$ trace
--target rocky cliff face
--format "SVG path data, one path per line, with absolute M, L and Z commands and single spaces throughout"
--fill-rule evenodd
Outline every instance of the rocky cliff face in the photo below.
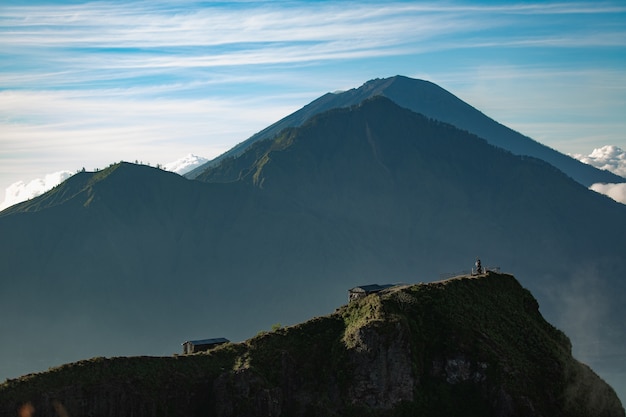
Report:
M 409 415 L 432 416 L 450 415 L 507 417 L 512 416 L 589 416 L 624 417 L 624 410 L 613 390 L 587 367 L 572 358 L 569 339 L 542 318 L 535 299 L 511 275 L 490 274 L 478 277 L 461 277 L 436 283 L 396 287 L 351 303 L 328 316 L 314 319 L 299 325 L 262 334 L 243 343 L 224 345 L 206 353 L 165 358 L 96 358 L 7 382 L 0 386 L 0 416 L 28 415 L 34 409 L 37 416 L 255 416 L 361 415 L 384 416 Z

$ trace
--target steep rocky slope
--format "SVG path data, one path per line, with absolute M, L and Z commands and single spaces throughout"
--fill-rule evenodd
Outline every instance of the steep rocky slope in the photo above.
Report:
M 350 415 L 393 416 L 407 415 L 436 416 L 624 416 L 624 410 L 613 390 L 590 369 L 572 358 L 570 339 L 543 319 L 536 299 L 510 275 L 490 273 L 477 277 L 459 277 L 435 283 L 396 287 L 350 303 L 331 314 L 295 326 L 261 334 L 243 343 L 224 345 L 206 353 L 171 357 L 99 358 L 67 365 L 39 374 L 35 374 L 0 384 L 0 416 L 14 416 L 20 410 L 34 409 L 37 416 L 67 415 L 72 416 L 271 416 Z

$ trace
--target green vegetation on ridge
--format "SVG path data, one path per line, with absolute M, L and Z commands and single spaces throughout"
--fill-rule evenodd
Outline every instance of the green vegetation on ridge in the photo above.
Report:
M 510 275 L 490 273 L 484 276 L 455 278 L 435 283 L 396 287 L 349 303 L 332 314 L 289 327 L 278 327 L 241 343 L 222 345 L 204 353 L 170 357 L 96 358 L 62 366 L 40 374 L 29 375 L 0 385 L 0 416 L 7 416 L 22 403 L 31 402 L 42 416 L 51 415 L 51 401 L 60 401 L 72 415 L 127 415 L 130 408 L 136 416 L 219 415 L 356 415 L 389 416 L 412 415 L 428 416 L 447 415 L 482 416 L 517 415 L 540 416 L 624 416 L 624 411 L 612 389 L 586 367 L 572 358 L 570 339 L 543 319 L 533 296 Z M 501 414 L 503 407 L 509 410 L 510 414 Z

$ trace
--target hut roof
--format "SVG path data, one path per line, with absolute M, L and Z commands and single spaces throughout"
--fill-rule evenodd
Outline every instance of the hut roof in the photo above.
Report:
M 222 343 L 228 343 L 229 341 L 228 339 L 224 338 L 213 338 L 211 339 L 207 339 L 188 341 L 184 342 L 183 345 L 187 343 L 190 343 L 196 346 L 199 345 L 208 345 Z
M 377 292 L 394 286 L 394 284 L 385 284 L 381 285 L 377 284 L 371 284 L 369 285 L 364 285 L 356 287 L 350 289 L 350 292 L 364 292 L 366 293 Z

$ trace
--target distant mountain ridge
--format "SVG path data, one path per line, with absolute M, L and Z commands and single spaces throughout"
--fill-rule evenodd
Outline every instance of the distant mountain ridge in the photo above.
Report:
M 356 105 L 315 115 L 299 127 L 285 130 L 272 140 L 257 142 L 237 158 L 229 158 L 208 172 L 204 181 L 192 181 L 157 168 L 121 163 L 96 173 L 79 173 L 48 193 L 0 213 L 0 253 L 2 265 L 0 300 L 3 333 L 12 335 L 0 348 L 0 377 L 94 356 L 161 355 L 176 352 L 183 340 L 217 337 L 240 341 L 275 323 L 290 324 L 325 313 L 345 303 L 347 289 L 365 283 L 434 281 L 440 273 L 466 269 L 479 255 L 486 264 L 496 264 L 514 273 L 540 300 L 543 314 L 573 337 L 574 347 L 592 343 L 597 355 L 588 363 L 621 393 L 626 393 L 622 357 L 626 343 L 622 330 L 626 315 L 621 298 L 625 290 L 626 207 L 585 188 L 552 166 L 536 158 L 516 156 L 454 126 L 425 117 L 378 96 Z M 590 315 L 586 309 L 598 304 L 603 303 Z M 581 302 L 571 309 L 571 299 Z M 582 290 L 576 285 L 583 278 Z
M 554 150 L 504 126 L 490 118 L 444 89 L 431 82 L 400 76 L 395 76 L 390 78 L 370 80 L 358 88 L 339 93 L 327 93 L 295 112 L 254 135 L 225 153 L 188 173 L 187 178 L 198 178 L 205 169 L 218 164 L 223 158 L 240 156 L 250 145 L 260 140 L 272 138 L 286 128 L 299 126 L 314 115 L 332 109 L 356 105 L 369 98 L 380 95 L 388 98 L 401 106 L 431 118 L 451 124 L 485 139 L 490 143 L 518 155 L 532 156 L 543 160 L 553 165 L 587 187 L 595 183 L 613 183 L 626 182 L 624 178 L 609 172 L 600 170 Z
M 0 202 L 0 211 L 18 203 L 34 198 L 48 191 L 58 185 L 66 179 L 75 174 L 75 172 L 67 171 L 61 171 L 47 175 L 42 179 L 36 179 L 26 183 L 22 181 L 17 182 L 8 187 L 5 193 L 5 200 Z M 163 169 L 183 175 L 204 163 L 208 162 L 208 159 L 191 154 L 189 154 L 184 157 L 168 163 L 163 166 Z

